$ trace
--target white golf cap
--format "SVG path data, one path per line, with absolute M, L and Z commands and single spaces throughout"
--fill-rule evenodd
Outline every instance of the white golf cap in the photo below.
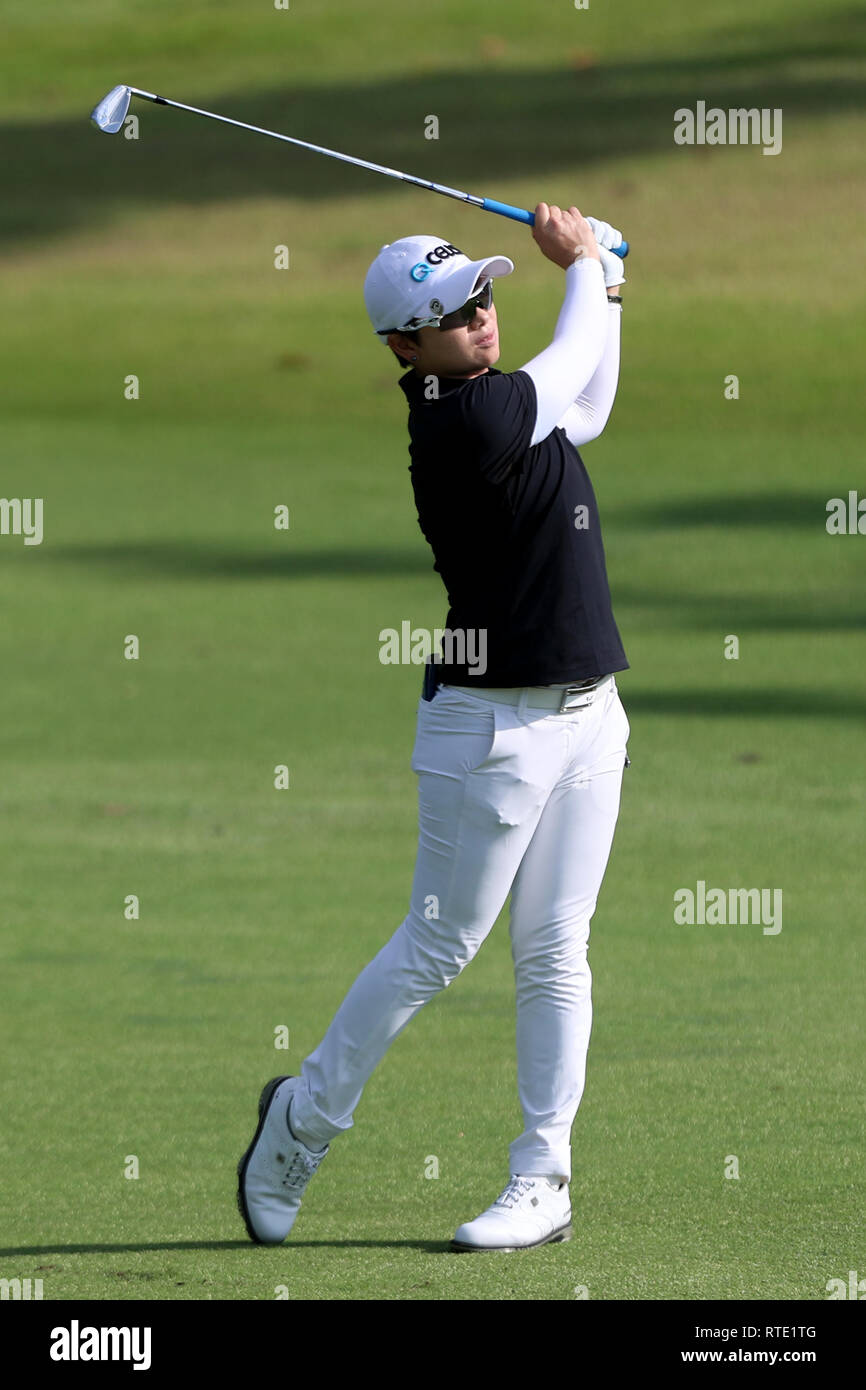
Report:
M 443 238 L 432 236 L 414 236 L 384 245 L 368 270 L 364 285 L 364 297 L 367 311 L 376 334 L 385 334 L 392 331 L 410 331 L 423 326 L 436 325 L 444 315 L 460 308 L 492 278 L 508 275 L 514 270 L 513 261 L 502 255 L 472 261 L 461 251 Z

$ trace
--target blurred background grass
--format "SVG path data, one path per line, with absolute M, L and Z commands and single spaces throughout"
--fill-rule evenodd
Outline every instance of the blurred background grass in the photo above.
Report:
M 592 1298 L 823 1298 L 826 1281 L 862 1264 L 862 1066 L 864 539 L 826 535 L 825 501 L 862 485 L 864 12 L 848 6 L 727 0 L 710 8 L 622 1 L 606 7 L 441 4 L 421 17 L 404 6 L 108 3 L 70 9 L 7 3 L 0 67 L 2 495 L 45 498 L 44 544 L 2 536 L 0 879 L 2 883 L 4 1276 L 47 1272 L 45 1297 L 260 1298 L 289 1281 L 292 1298 L 563 1298 L 587 1283 Z M 361 298 L 364 273 L 382 243 L 419 231 L 442 235 L 475 256 L 505 252 L 518 270 L 497 286 L 503 370 L 515 370 L 550 340 L 562 285 L 523 227 L 262 138 L 139 102 L 139 140 L 101 137 L 86 119 L 97 99 L 121 81 L 513 204 L 572 203 L 623 228 L 630 241 L 621 387 L 609 430 L 584 452 L 600 501 L 615 608 L 632 667 L 619 681 L 633 730 L 622 817 L 593 932 L 596 1014 L 585 1098 L 575 1128 L 576 1241 L 508 1267 L 449 1261 L 444 1242 L 498 1192 L 517 1115 L 511 971 L 504 918 L 466 975 L 417 1018 L 366 1089 L 355 1130 L 311 1187 L 291 1250 L 250 1249 L 234 1209 L 234 1165 L 249 1139 L 259 1085 L 272 1073 L 297 1070 L 353 979 L 404 916 L 415 847 L 415 793 L 409 765 L 420 671 L 378 663 L 381 628 L 442 625 L 446 601 L 415 518 L 397 363 L 373 338 Z M 672 893 L 696 882 L 783 888 L 784 929 L 675 927 Z M 673 145 L 673 110 L 696 104 L 782 108 L 783 152 Z M 721 1178 L 727 1153 L 741 1156 L 741 1182 Z M 141 921 L 123 920 L 126 894 L 141 894 Z M 121 659 L 126 633 L 142 640 L 137 664 Z M 292 788 L 274 792 L 272 767 L 286 762 Z M 290 1026 L 290 1052 L 272 1048 L 275 1025 Z M 426 1154 L 440 1155 L 440 1181 L 423 1180 Z M 138 1183 L 122 1179 L 128 1152 L 142 1161 Z M 740 661 L 722 659 L 728 633 L 740 635 Z M 290 531 L 272 529 L 276 505 L 290 507 Z M 139 375 L 140 400 L 123 399 L 127 374 Z M 289 246 L 291 269 L 274 270 L 276 245 Z M 740 400 L 723 398 L 727 374 L 739 375 Z M 428 114 L 439 116 L 439 140 L 423 138 Z

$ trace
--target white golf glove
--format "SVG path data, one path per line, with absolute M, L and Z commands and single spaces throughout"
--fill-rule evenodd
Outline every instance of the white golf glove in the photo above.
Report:
M 586 215 L 586 221 L 590 224 L 599 247 L 611 249 L 619 246 L 623 240 L 622 233 L 610 224 Z
M 624 272 L 624 264 L 621 258 L 616 255 L 610 250 L 598 243 L 599 254 L 604 272 L 605 285 L 607 289 L 626 283 L 626 278 Z
M 618 247 L 623 240 L 622 233 L 607 222 L 589 216 L 585 219 L 590 224 L 596 239 L 603 268 L 606 288 L 610 288 L 626 283 L 622 259 L 613 254 L 611 248 Z

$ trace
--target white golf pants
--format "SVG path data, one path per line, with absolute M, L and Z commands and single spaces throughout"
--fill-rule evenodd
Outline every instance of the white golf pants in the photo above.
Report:
M 590 924 L 610 852 L 618 813 L 629 726 L 613 677 L 607 677 L 588 706 L 564 713 L 529 706 L 525 690 L 518 705 L 505 704 L 441 685 L 431 702 L 420 700 L 412 764 L 419 790 L 419 843 L 409 911 L 401 926 L 355 980 L 319 1046 L 304 1061 L 291 1115 L 304 1136 L 319 1146 L 350 1127 L 363 1087 L 392 1042 L 426 1002 L 454 980 L 483 944 L 511 891 L 510 934 L 515 976 L 518 1089 L 525 1130 L 509 1147 L 509 1173 L 571 1177 L 571 1127 L 583 1093 L 592 1016 L 590 967 L 586 958 Z

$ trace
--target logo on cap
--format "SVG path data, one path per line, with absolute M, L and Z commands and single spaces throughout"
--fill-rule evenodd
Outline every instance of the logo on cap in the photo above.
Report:
M 452 244 L 442 244 L 432 249 L 427 253 L 425 260 L 414 265 L 409 272 L 412 279 L 418 282 L 425 280 L 438 265 L 456 255 L 465 254 Z
M 434 298 L 429 302 L 429 308 L 432 315 L 444 315 L 444 306 L 439 299 Z
M 455 255 L 462 255 L 463 253 L 457 248 L 451 244 L 446 244 L 435 247 L 427 254 L 426 259 L 431 265 L 435 265 Z

